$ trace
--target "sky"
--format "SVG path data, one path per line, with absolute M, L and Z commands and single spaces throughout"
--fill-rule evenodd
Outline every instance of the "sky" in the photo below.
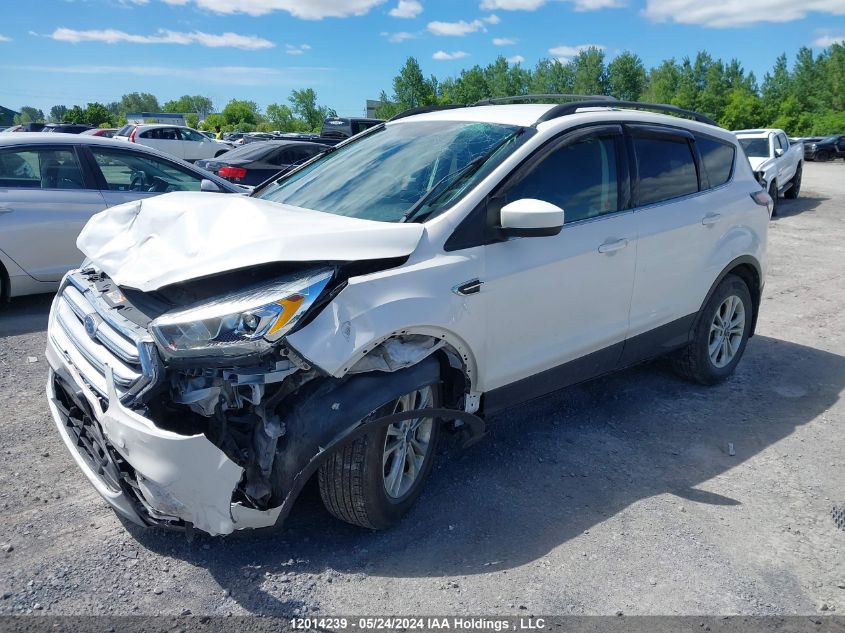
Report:
M 188 93 L 209 96 L 219 111 L 230 98 L 254 100 L 263 108 L 272 103 L 286 103 L 292 89 L 314 87 L 320 102 L 347 116 L 364 115 L 366 98 L 377 99 L 382 90 L 390 91 L 392 79 L 409 55 L 418 58 L 425 75 L 457 76 L 463 68 L 491 63 L 499 54 L 530 67 L 542 58 L 570 59 L 582 46 L 601 46 L 609 59 L 625 49 L 639 54 L 648 68 L 668 57 L 682 58 L 703 50 L 726 60 L 735 57 L 760 79 L 783 51 L 792 59 L 799 47 L 807 45 L 817 51 L 845 38 L 845 0 L 31 0 L 9 3 L 0 26 L 0 105 L 16 109 L 28 104 L 48 112 L 51 106 L 116 101 L 125 92 L 152 92 L 162 103 Z

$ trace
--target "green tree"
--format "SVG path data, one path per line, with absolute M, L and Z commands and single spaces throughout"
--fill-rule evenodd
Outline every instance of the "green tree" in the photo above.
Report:
M 607 94 L 608 89 L 607 80 L 607 72 L 604 61 L 604 52 L 596 47 L 590 47 L 579 52 L 573 59 L 571 63 L 574 70 L 574 83 L 573 87 L 576 94 L 587 94 L 602 95 Z
M 288 105 L 274 103 L 267 106 L 266 111 L 266 118 L 271 130 L 278 130 L 284 132 L 305 132 L 308 128 L 306 123 L 302 120 L 296 117 L 293 111 Z
M 158 112 L 162 109 L 156 97 L 149 93 L 145 93 L 133 92 L 122 96 L 119 102 L 119 113 L 124 116 L 129 112 Z
M 574 92 L 574 69 L 571 64 L 564 64 L 555 59 L 543 59 L 538 62 L 531 76 L 529 84 L 529 92 L 536 94 L 569 94 Z
M 645 90 L 647 78 L 644 65 L 640 57 L 633 53 L 625 51 L 610 62 L 607 69 L 607 78 L 609 91 L 611 95 L 622 100 L 635 101 L 639 100 Z
M 218 125 L 222 131 L 234 131 L 234 126 L 230 126 L 225 117 L 222 114 L 214 113 L 207 116 L 202 122 L 199 129 L 210 131 L 214 131 Z
M 293 90 L 289 98 L 292 112 L 305 123 L 306 131 L 319 132 L 325 119 L 332 116 L 336 116 L 336 112 L 332 109 L 326 106 L 319 106 L 317 103 L 317 97 L 315 91 L 310 88 L 299 90 Z
M 762 86 L 761 106 L 764 119 L 770 123 L 778 117 L 780 109 L 786 98 L 792 91 L 792 80 L 787 61 L 786 55 L 782 54 L 776 60 L 772 71 L 765 73 Z
M 500 97 L 527 94 L 531 78 L 530 72 L 524 69 L 518 64 L 509 64 L 504 56 L 499 55 L 496 60 L 484 69 L 484 73 L 489 97 Z
M 828 55 L 825 66 L 826 84 L 826 91 L 829 96 L 828 102 L 828 106 L 835 111 L 845 111 L 845 44 L 839 43 L 834 43 L 828 51 Z M 845 126 L 841 126 L 840 131 L 845 130 Z
M 51 122 L 59 123 L 63 121 L 66 113 L 68 109 L 65 105 L 55 105 L 50 108 L 49 118 Z
M 94 102 L 92 103 L 88 103 L 83 113 L 84 121 L 85 122 L 96 127 L 102 127 L 104 123 L 106 127 L 111 126 L 111 114 L 108 109 L 104 104 Z
M 662 61 L 659 66 L 650 70 L 645 91 L 645 100 L 654 103 L 672 103 L 679 89 L 681 74 L 681 70 L 674 58 Z
M 409 57 L 400 71 L 393 81 L 394 97 L 390 100 L 400 105 L 404 109 L 435 104 L 437 101 L 436 84 L 424 77 L 418 62 L 415 58 Z
M 20 113 L 14 117 L 14 123 L 19 124 L 33 122 L 44 122 L 45 119 L 43 111 L 31 106 L 24 106 L 20 108 Z
M 213 112 L 213 104 L 211 99 L 207 97 L 199 95 L 184 95 L 178 99 L 166 102 L 163 107 L 163 112 L 178 113 L 195 113 L 199 118 L 203 119 Z
M 197 128 L 199 124 L 199 116 L 194 112 L 190 112 L 186 114 L 185 119 L 187 126 L 193 128 Z
M 754 92 L 744 87 L 741 86 L 731 89 L 721 116 L 718 120 L 719 124 L 729 130 L 747 129 L 756 127 L 762 123 L 761 113 L 762 109 L 759 96 Z
M 260 120 L 260 111 L 258 105 L 252 101 L 231 99 L 221 113 L 228 124 L 245 130 L 245 126 L 252 126 L 253 130 Z
M 454 83 L 453 93 L 454 93 L 453 103 L 462 104 L 469 104 L 491 96 L 492 92 L 491 87 L 489 86 L 487 77 L 484 71 L 480 66 L 476 65 L 469 69 L 461 72 L 461 73 Z
M 65 114 L 65 121 L 72 123 L 86 123 L 85 110 L 78 105 L 73 105 Z

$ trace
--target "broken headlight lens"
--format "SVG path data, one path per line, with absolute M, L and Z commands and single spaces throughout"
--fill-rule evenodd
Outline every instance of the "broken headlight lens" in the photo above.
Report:
M 167 356 L 200 356 L 212 354 L 229 355 L 243 355 L 267 350 L 295 325 L 322 292 L 332 277 L 332 270 L 321 269 L 302 275 L 292 276 L 275 282 L 202 303 L 180 311 L 164 314 L 153 321 L 149 327 Z

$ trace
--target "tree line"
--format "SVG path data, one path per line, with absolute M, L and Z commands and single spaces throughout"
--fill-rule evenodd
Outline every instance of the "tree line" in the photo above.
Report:
M 416 58 L 409 57 L 392 82 L 392 94 L 382 91 L 377 116 L 385 119 L 407 108 L 439 104 L 469 104 L 486 98 L 543 93 L 560 93 L 608 95 L 624 100 L 666 103 L 706 114 L 727 129 L 777 127 L 794 136 L 845 133 L 845 45 L 834 44 L 817 55 L 808 47 L 799 49 L 791 65 L 783 53 L 759 83 L 753 72 L 746 72 L 737 58 L 725 62 L 702 50 L 693 58 L 667 59 L 647 70 L 640 56 L 626 50 L 608 62 L 604 51 L 595 47 L 584 49 L 568 62 L 543 58 L 532 68 L 509 62 L 501 56 L 486 66 L 475 65 L 456 76 L 440 80 L 433 75 L 425 77 Z M 210 98 L 191 94 L 161 104 L 154 94 L 133 92 L 112 103 L 88 103 L 86 107 L 54 105 L 47 114 L 30 106 L 23 107 L 15 122 L 43 121 L 85 123 L 102 127 L 117 127 L 125 123 L 127 112 L 160 112 L 187 113 L 187 125 L 207 130 L 250 131 L 319 132 L 325 117 L 337 115 L 334 109 L 319 104 L 314 89 L 292 90 L 286 103 L 271 103 L 263 112 L 254 101 L 232 99 L 217 113 Z
M 318 104 L 316 92 L 310 88 L 292 91 L 286 104 L 272 103 L 263 112 L 254 101 L 231 99 L 220 112 L 215 112 L 211 98 L 199 95 L 187 95 L 161 104 L 154 94 L 138 92 L 123 95 L 120 100 L 106 104 L 95 102 L 88 103 L 85 107 L 60 105 L 52 106 L 46 115 L 42 110 L 29 106 L 23 106 L 14 120 L 15 124 L 33 122 L 56 122 L 83 123 L 107 128 L 125 125 L 127 113 L 140 112 L 181 113 L 186 115 L 186 123 L 191 127 L 214 131 L 218 125 L 222 131 L 254 131 L 319 132 L 325 118 L 337 115 L 333 109 Z
M 462 71 L 457 77 L 440 80 L 435 76 L 425 77 L 416 59 L 410 57 L 393 80 L 392 94 L 382 91 L 377 116 L 387 118 L 407 108 L 440 104 L 468 104 L 488 98 L 530 94 L 582 94 L 609 95 L 623 100 L 670 104 L 705 114 L 727 129 L 778 127 L 795 136 L 821 135 L 845 132 L 845 45 L 834 44 L 817 55 L 807 47 L 800 48 L 791 67 L 785 54 L 780 55 L 760 84 L 753 72 L 746 72 L 737 58 L 726 62 L 702 50 L 694 58 L 668 59 L 648 71 L 638 55 L 626 50 L 607 63 L 604 51 L 595 46 L 582 50 L 569 62 L 548 59 L 540 60 L 533 69 L 510 63 L 502 56 L 484 67 L 477 65 Z

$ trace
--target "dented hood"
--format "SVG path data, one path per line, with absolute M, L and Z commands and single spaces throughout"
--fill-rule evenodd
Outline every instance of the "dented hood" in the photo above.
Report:
M 77 238 L 77 246 L 98 267 L 120 285 L 149 292 L 170 284 L 241 268 L 272 262 L 350 261 L 408 256 L 416 247 L 424 230 L 421 224 L 387 223 L 340 216 L 232 194 L 195 193 L 177 192 L 116 206 L 94 215 Z

